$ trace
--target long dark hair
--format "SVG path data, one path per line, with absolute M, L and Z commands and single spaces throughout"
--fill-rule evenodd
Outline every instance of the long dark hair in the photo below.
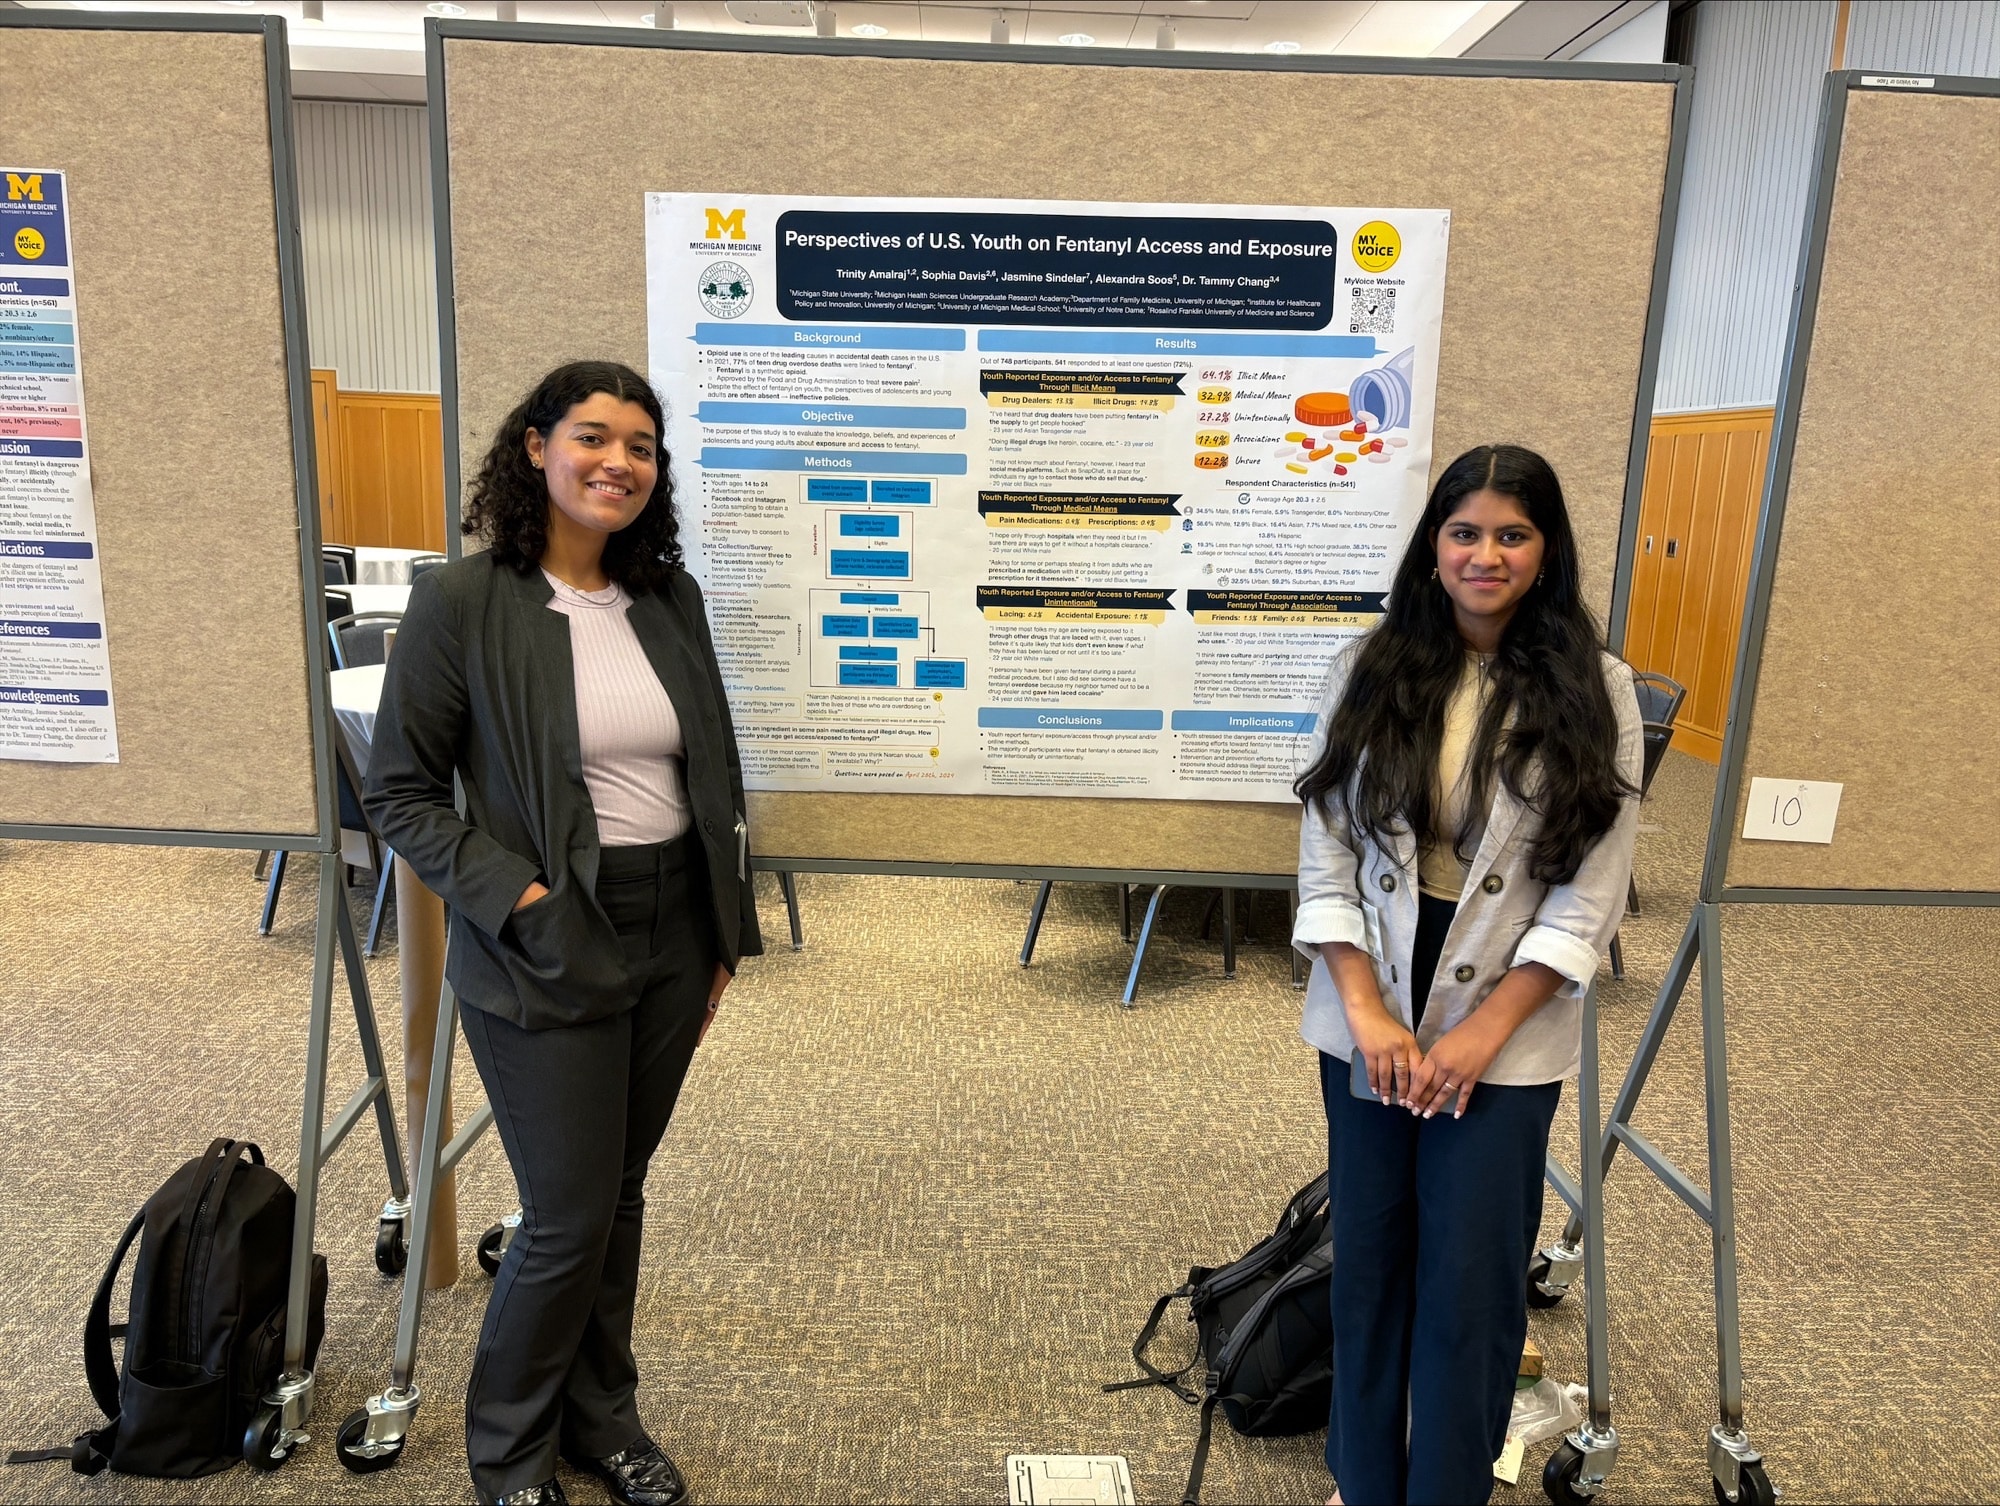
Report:
M 635 595 L 660 590 L 683 562 L 662 405 L 649 383 L 631 368 L 615 362 L 583 361 L 562 365 L 545 376 L 500 425 L 471 489 L 461 531 L 483 538 L 496 559 L 525 573 L 538 564 L 547 545 L 549 496 L 545 475 L 530 463 L 524 437 L 531 428 L 548 439 L 570 409 L 600 392 L 639 405 L 647 412 L 661 441 L 656 484 L 648 503 L 630 525 L 609 536 L 602 562 L 606 575 Z
M 1542 883 L 1569 881 L 1595 842 L 1610 828 L 1632 787 L 1617 768 L 1617 723 L 1604 680 L 1602 635 L 1581 601 L 1577 553 L 1559 481 L 1544 458 L 1520 446 L 1492 444 L 1466 452 L 1443 471 L 1398 569 L 1382 619 L 1355 648 L 1340 703 L 1332 712 L 1322 753 L 1295 784 L 1295 792 L 1330 819 L 1329 795 L 1348 796 L 1347 819 L 1358 841 L 1407 830 L 1425 847 L 1448 835 L 1460 860 L 1468 860 L 1472 824 L 1482 820 L 1495 775 L 1542 820 L 1529 871 Z M 1435 577 L 1437 532 L 1468 498 L 1486 489 L 1518 501 L 1545 541 L 1543 575 L 1521 600 L 1502 636 L 1492 662 L 1492 694 L 1481 714 L 1468 764 L 1467 826 L 1456 833 L 1440 834 L 1437 765 L 1446 709 L 1463 672 L 1464 646 L 1448 594 Z

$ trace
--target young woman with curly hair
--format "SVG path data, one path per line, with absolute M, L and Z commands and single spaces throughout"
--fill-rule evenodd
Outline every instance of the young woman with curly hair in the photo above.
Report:
M 1304 803 L 1295 945 L 1314 960 L 1301 1033 L 1317 1049 L 1329 1132 L 1335 1385 L 1326 1458 L 1342 1501 L 1373 1506 L 1486 1502 L 1504 1440 L 1526 1325 L 1526 1273 L 1541 1211 L 1543 1166 L 1562 1081 L 1579 1066 L 1581 1000 L 1620 921 L 1631 868 L 1642 754 L 1641 721 L 1629 668 L 1608 652 L 1580 596 L 1577 554 L 1558 479 L 1539 454 L 1507 445 L 1479 447 L 1453 461 L 1436 483 L 1377 626 L 1335 663 L 1320 753 L 1296 786 Z
M 467 1455 L 480 1500 L 538 1505 L 564 1501 L 557 1457 L 602 1479 L 618 1502 L 678 1506 L 688 1488 L 638 1418 L 632 1334 L 648 1161 L 664 1132 L 688 1067 L 741 957 L 762 951 L 751 886 L 739 755 L 699 589 L 683 568 L 660 402 L 641 376 L 620 364 L 581 361 L 551 371 L 504 421 L 472 487 L 463 527 L 489 546 L 417 581 L 388 667 L 364 800 L 383 838 L 450 907 L 449 977 L 463 1006 L 463 1026 L 517 1184 L 523 1217 L 494 1283 L 467 1394 Z

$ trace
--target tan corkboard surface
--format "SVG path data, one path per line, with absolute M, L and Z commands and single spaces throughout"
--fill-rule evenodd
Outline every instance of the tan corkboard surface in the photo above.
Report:
M 553 364 L 589 356 L 648 364 L 642 196 L 649 191 L 1066 199 L 1088 202 L 1375 203 L 1452 211 L 1434 468 L 1479 442 L 1518 441 L 1548 454 L 1566 485 L 1593 601 L 1609 602 L 1670 138 L 1672 84 L 969 62 L 447 39 L 444 47 L 462 475 L 471 475 L 505 412 Z M 1296 867 L 1296 807 L 1041 798 L 768 794 L 755 800 L 753 840 L 765 855 L 1290 873 Z M 583 99 L 617 99 L 622 117 L 646 122 L 607 158 L 601 118 Z M 571 202 L 575 172 L 598 185 Z
M 115 766 L 0 761 L 0 823 L 313 835 L 318 819 L 263 41 L 260 34 L 0 28 L 0 157 L 67 173 L 87 429 L 120 756 Z
M 2000 614 L 1994 611 L 1992 535 L 2000 516 L 2000 218 L 2000 98 L 1850 90 L 1800 418 L 1744 770 L 1745 794 L 1751 777 L 1838 781 L 1844 785 L 1833 843 L 1809 845 L 1732 839 L 1726 879 L 1733 886 L 1944 891 L 2000 891 Z

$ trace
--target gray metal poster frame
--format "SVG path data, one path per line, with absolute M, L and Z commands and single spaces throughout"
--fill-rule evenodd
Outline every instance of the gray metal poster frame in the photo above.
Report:
M 401 1247 L 408 1206 L 405 1171 L 366 973 L 342 886 L 323 578 L 312 401 L 286 29 L 281 17 L 0 10 L 0 29 L 232 34 L 262 36 L 277 254 L 295 485 L 310 732 L 317 792 L 317 828 L 312 834 L 214 831 L 92 825 L 0 823 L 0 839 L 315 852 L 321 856 L 283 1369 L 243 1442 L 245 1460 L 260 1468 L 276 1468 L 306 1441 L 315 1383 L 305 1355 L 319 1177 L 325 1165 L 372 1107 L 391 1188 L 378 1231 L 378 1264 L 387 1246 Z M 330 1123 L 324 1119 L 336 947 L 348 980 L 367 1076 Z
M 459 505 L 462 485 L 446 42 L 454 40 L 815 56 L 1016 63 L 1026 65 L 1160 67 L 1195 70 L 1536 79 L 1577 79 L 1670 84 L 1675 90 L 1606 635 L 1618 647 L 1629 594 L 1691 108 L 1693 69 L 1687 66 L 1341 57 L 1277 57 L 1195 52 L 1086 51 L 1068 48 L 759 38 L 725 34 L 434 19 L 425 22 L 448 554 L 460 558 Z M 753 869 L 776 872 L 785 891 L 795 949 L 802 944 L 793 879 L 798 872 L 1021 879 L 1042 883 L 1021 960 L 1028 965 L 1051 882 L 1109 882 L 1154 888 L 1123 1000 L 1130 1006 L 1150 929 L 1169 886 L 1222 888 L 1227 909 L 1234 889 L 1293 889 L 1297 875 L 828 859 L 752 858 Z M 1589 1416 L 1567 1442 L 1588 1489 L 1600 1484 L 1616 1458 L 1605 1335 L 1601 1187 L 1592 1150 L 1600 1141 L 1596 993 L 1586 993 L 1580 1119 L 1580 1187 L 1552 1159 L 1550 1173 L 1584 1220 L 1589 1238 L 1576 1260 L 1590 1275 Z M 414 1378 L 424 1299 L 421 1281 L 406 1281 L 388 1385 L 341 1425 L 337 1453 L 357 1473 L 388 1467 L 400 1458 L 422 1396 Z M 432 1190 L 492 1122 L 491 1105 L 484 1105 L 445 1143 L 444 1107 L 459 1003 L 448 983 L 441 992 L 427 1119 L 418 1145 L 411 1264 L 421 1271 L 428 1255 Z M 511 1231 L 504 1225 L 488 1232 L 482 1254 L 498 1235 L 501 1249 Z
M 2000 80 L 1844 69 L 1825 75 L 1816 165 L 1790 319 L 1784 368 L 1724 736 L 1697 899 L 1598 1143 L 1597 1169 L 1607 1173 L 1621 1144 L 1711 1230 L 1718 1374 L 1718 1420 L 1707 1437 L 1707 1457 L 1717 1493 L 1730 1501 L 1769 1506 L 1774 1497 L 1764 1462 L 1745 1429 L 1724 993 L 1723 906 L 1738 904 L 2000 907 L 2000 892 L 1824 889 L 1727 885 L 1727 862 L 1741 811 L 1742 787 L 1815 326 L 1850 93 L 1861 90 L 2000 98 Z M 1631 1120 L 1697 963 L 1699 968 L 1709 1185 L 1705 1191 L 1657 1145 L 1635 1129 Z M 1541 1253 L 1559 1278 L 1542 1290 L 1557 1300 L 1579 1255 L 1578 1240 L 1598 1238 L 1573 1216 L 1559 1241 Z M 1601 1340 L 1592 1324 L 1593 1350 Z
M 1606 630 L 1613 649 L 1622 647 L 1632 574 L 1692 103 L 1693 68 L 1677 64 L 1549 63 L 1526 60 L 1368 58 L 1096 49 L 1016 45 L 767 38 L 734 34 L 431 19 L 425 26 L 443 437 L 447 550 L 455 560 L 462 552 L 459 524 L 462 485 L 448 97 L 444 43 L 454 40 L 812 56 L 1014 63 L 1024 65 L 1168 68 L 1177 70 L 1601 81 L 1673 85 L 1675 94 L 1628 455 Z M 1234 875 L 1195 871 L 1126 873 L 1098 869 L 753 857 L 752 867 L 780 874 L 796 947 L 802 944 L 793 875 L 802 872 L 1028 878 L 1043 881 L 1119 881 L 1153 887 L 1152 916 L 1166 887 L 1239 888 L 1292 887 L 1296 874 Z M 1130 1004 L 1149 926 L 1137 951 L 1124 1002 Z

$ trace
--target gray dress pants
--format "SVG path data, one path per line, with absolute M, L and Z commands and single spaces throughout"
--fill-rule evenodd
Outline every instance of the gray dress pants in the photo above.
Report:
M 467 1453 L 475 1488 L 483 1502 L 554 1478 L 558 1455 L 599 1458 L 621 1451 L 646 1435 L 635 1405 L 637 1374 L 632 1338 L 648 1161 L 665 1131 L 699 1037 L 718 954 L 700 843 L 684 838 L 665 844 L 603 849 L 597 893 L 645 987 L 635 1007 L 619 1015 L 580 1025 L 531 1032 L 472 1006 L 463 1011 L 464 1030 L 518 1188 L 523 1219 L 494 1280 L 467 1393 Z

